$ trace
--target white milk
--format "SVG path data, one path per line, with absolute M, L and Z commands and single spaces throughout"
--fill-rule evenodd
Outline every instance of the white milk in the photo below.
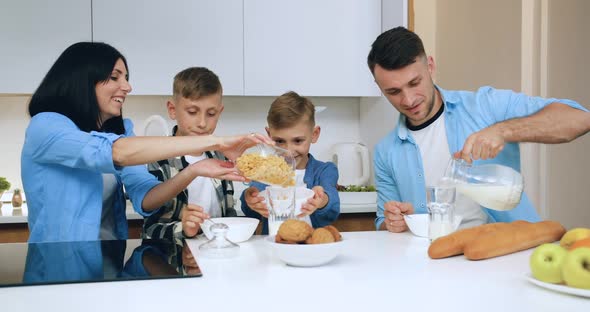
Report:
M 432 241 L 438 238 L 438 237 L 445 236 L 453 232 L 454 232 L 454 228 L 453 224 L 449 221 L 448 220 L 444 221 L 439 220 L 433 221 L 432 219 L 429 223 L 429 239 Z
M 472 199 L 484 207 L 496 210 L 503 211 L 512 209 L 517 206 L 520 201 L 523 185 L 515 185 L 511 186 L 503 185 L 481 184 L 459 184 L 456 186 L 458 192 Z

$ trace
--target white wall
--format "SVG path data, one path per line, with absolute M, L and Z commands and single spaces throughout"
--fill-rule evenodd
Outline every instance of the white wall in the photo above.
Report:
M 322 127 L 321 135 L 317 144 L 312 145 L 311 152 L 317 158 L 321 160 L 330 160 L 329 149 L 332 144 L 339 142 L 360 142 L 359 125 L 359 98 L 311 97 L 312 102 L 317 106 L 327 106 L 326 110 L 316 115 L 316 123 Z M 27 112 L 28 96 L 0 96 L 0 176 L 4 176 L 13 184 L 13 188 L 22 186 L 20 178 L 20 154 L 24 140 L 24 135 L 29 119 Z M 225 109 L 217 129 L 217 135 L 228 135 L 240 133 L 248 133 L 254 131 L 264 133 L 267 111 L 274 98 L 270 97 L 224 97 Z M 165 107 L 167 96 L 130 96 L 124 106 L 124 116 L 132 119 L 135 125 L 136 135 L 143 135 L 144 120 L 152 114 L 159 114 L 168 119 Z M 174 123 L 170 121 L 168 126 L 172 127 Z
M 587 61 L 590 51 L 590 42 L 588 34 L 590 23 L 587 16 L 590 11 L 590 1 L 582 0 L 571 0 L 567 1 L 548 1 L 547 12 L 547 35 L 546 84 L 545 91 L 549 97 L 561 97 L 570 98 L 590 109 L 590 97 L 588 93 L 590 65 Z M 547 182 L 545 192 L 545 199 L 548 218 L 562 222 L 567 228 L 578 227 L 590 227 L 590 206 L 586 197 L 589 190 L 590 170 L 590 135 L 588 134 L 570 143 L 547 146 Z

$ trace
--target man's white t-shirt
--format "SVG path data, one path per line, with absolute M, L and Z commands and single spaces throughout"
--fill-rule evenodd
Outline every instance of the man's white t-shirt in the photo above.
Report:
M 412 136 L 419 148 L 422 159 L 426 186 L 431 186 L 436 185 L 444 175 L 447 166 L 451 158 L 451 153 L 449 149 L 447 140 L 444 113 L 429 125 L 424 128 L 417 130 L 413 130 L 409 129 Z M 455 206 L 455 215 L 462 216 L 461 228 L 467 228 L 487 223 L 487 216 L 479 204 L 457 192 Z
M 192 181 L 187 187 L 188 195 L 188 204 L 195 204 L 201 206 L 204 210 L 211 218 L 222 217 L 221 207 L 218 200 L 216 191 L 212 179 L 208 177 L 203 177 L 199 176 Z M 207 158 L 207 157 L 204 153 L 200 156 L 185 156 L 185 160 L 190 164 L 192 164 Z

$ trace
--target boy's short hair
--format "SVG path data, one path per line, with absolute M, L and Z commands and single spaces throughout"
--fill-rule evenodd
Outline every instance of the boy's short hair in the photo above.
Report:
M 177 98 L 179 96 L 185 98 L 194 100 L 206 96 L 222 92 L 222 87 L 219 79 L 217 75 L 208 69 L 203 67 L 190 67 L 180 72 L 174 77 L 173 88 L 173 97 Z
M 282 129 L 291 127 L 302 121 L 308 122 L 311 127 L 315 126 L 315 107 L 309 99 L 301 96 L 295 92 L 289 91 L 274 100 L 268 112 L 267 118 L 267 122 L 270 128 Z
M 377 37 L 373 44 L 368 56 L 367 61 L 369 68 L 374 75 L 374 67 L 377 65 L 387 70 L 396 70 L 402 68 L 415 62 L 418 57 L 426 56 L 423 43 L 419 36 L 413 32 L 401 26 L 399 26 L 383 33 Z

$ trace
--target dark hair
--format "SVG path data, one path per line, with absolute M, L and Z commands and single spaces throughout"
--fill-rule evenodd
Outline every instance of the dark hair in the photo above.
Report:
M 95 88 L 97 83 L 106 83 L 110 77 L 117 60 L 121 59 L 127 69 L 127 62 L 123 55 L 113 47 L 105 43 L 91 42 L 79 42 L 68 47 L 58 58 L 50 69 L 33 95 L 29 104 L 29 113 L 31 117 L 43 112 L 53 112 L 61 114 L 69 118 L 83 131 L 101 131 L 121 134 L 125 133 L 122 116 L 114 117 L 104 122 L 101 119 Z
M 295 92 L 290 91 L 276 98 L 271 105 L 267 117 L 267 122 L 270 128 L 281 129 L 292 127 L 301 121 L 307 121 L 312 127 L 315 126 L 315 107 L 309 99 L 301 96 Z
M 174 77 L 173 88 L 173 96 L 176 97 L 181 96 L 185 98 L 195 100 L 205 96 L 208 96 L 222 91 L 222 87 L 219 79 L 217 75 L 208 69 L 203 67 L 190 67 L 180 72 Z
M 373 74 L 375 66 L 378 65 L 387 70 L 393 70 L 402 68 L 415 62 L 417 57 L 426 55 L 422 41 L 415 33 L 401 26 L 389 30 L 379 35 L 372 45 L 372 47 L 367 59 L 368 65 Z

